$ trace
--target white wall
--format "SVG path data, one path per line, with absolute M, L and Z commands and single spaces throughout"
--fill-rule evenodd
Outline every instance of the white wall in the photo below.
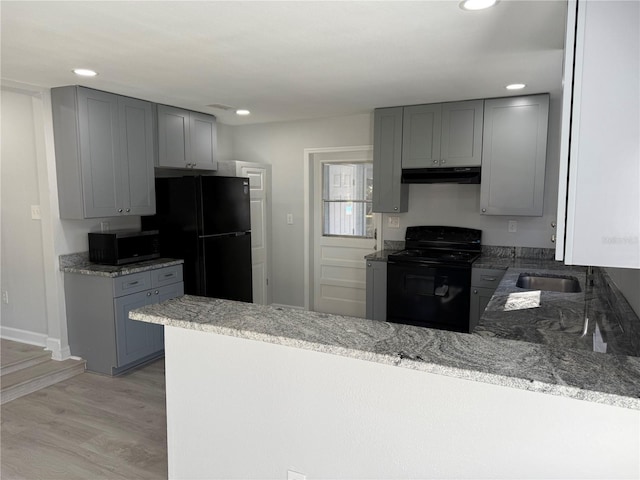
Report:
M 598 478 L 640 478 L 640 411 L 459 379 L 328 354 L 166 326 L 166 370 L 169 479 L 287 479 L 287 469 L 306 474 L 308 479 L 546 478 L 579 479 Z
M 2 330 L 15 329 L 28 331 L 40 336 L 43 343 L 47 333 L 47 317 L 45 299 L 42 223 L 31 219 L 31 205 L 40 205 L 36 143 L 36 138 L 32 97 L 3 90 L 1 98 L 1 115 L 2 119 L 1 172 L 1 290 L 8 292 L 9 304 L 2 303 Z

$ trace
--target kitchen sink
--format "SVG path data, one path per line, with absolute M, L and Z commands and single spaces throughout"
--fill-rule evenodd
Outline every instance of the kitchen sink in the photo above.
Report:
M 516 285 L 517 287 L 529 289 L 572 293 L 581 292 L 580 284 L 577 278 L 573 276 L 558 275 L 550 274 L 526 273 L 521 273 L 518 278 Z

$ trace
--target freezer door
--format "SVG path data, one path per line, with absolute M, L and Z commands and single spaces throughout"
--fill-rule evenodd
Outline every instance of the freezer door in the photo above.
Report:
M 251 230 L 250 212 L 249 182 L 248 178 L 204 176 L 200 178 L 202 222 L 200 235 L 204 236 L 237 232 L 246 232 Z
M 252 287 L 251 239 L 250 232 L 245 234 L 205 237 L 201 239 L 204 263 L 203 274 L 204 291 L 199 295 L 210 297 L 249 302 L 253 302 Z

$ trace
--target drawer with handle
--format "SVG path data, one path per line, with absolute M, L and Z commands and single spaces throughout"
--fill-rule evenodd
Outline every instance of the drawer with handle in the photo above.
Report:
M 175 265 L 171 266 L 162 268 L 150 271 L 151 277 L 151 284 L 153 288 L 169 285 L 174 283 L 183 281 L 183 274 L 182 265 Z
M 472 268 L 472 276 L 471 283 L 472 287 L 491 288 L 495 289 L 499 284 L 506 271 L 507 270 L 496 269 L 476 268 Z
M 135 293 L 152 288 L 150 272 L 146 271 L 144 272 L 136 273 L 114 278 L 114 297 L 118 297 Z

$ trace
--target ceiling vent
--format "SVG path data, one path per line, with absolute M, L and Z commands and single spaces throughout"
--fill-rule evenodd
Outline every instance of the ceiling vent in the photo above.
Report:
M 235 107 L 230 106 L 222 104 L 208 104 L 210 105 L 206 105 L 206 106 L 211 108 L 218 109 L 226 111 L 235 110 Z

